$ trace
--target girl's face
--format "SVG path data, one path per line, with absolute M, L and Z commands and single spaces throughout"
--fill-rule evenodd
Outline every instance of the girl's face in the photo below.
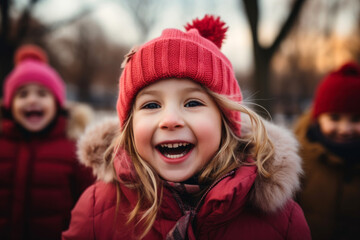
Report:
M 180 182 L 188 179 L 198 172 L 204 165 L 210 161 L 217 151 L 220 144 L 222 123 L 220 110 L 212 99 L 201 86 L 190 80 L 184 79 L 166 79 L 152 84 L 141 90 L 136 96 L 133 115 L 133 130 L 135 146 L 139 155 L 153 167 L 161 177 L 169 181 Z
M 319 116 L 318 120 L 322 134 L 336 143 L 349 143 L 354 141 L 360 139 L 360 114 L 330 113 L 324 113 Z
M 57 110 L 55 97 L 47 88 L 41 85 L 37 84 L 26 84 L 17 90 L 13 99 L 12 105 L 11 109 L 14 120 L 27 130 L 31 132 L 37 132 L 42 130 L 54 119 Z

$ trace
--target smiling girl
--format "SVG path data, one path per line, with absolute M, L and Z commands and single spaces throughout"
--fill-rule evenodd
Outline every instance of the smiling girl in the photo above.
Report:
M 296 124 L 295 131 L 302 145 L 301 154 L 304 160 L 305 177 L 303 190 L 299 195 L 299 201 L 309 222 L 314 239 L 356 239 L 360 234 L 360 132 L 360 65 L 354 62 L 347 62 L 326 75 L 317 88 L 311 110 L 303 114 Z M 328 199 L 324 202 L 323 198 Z
M 0 132 L 0 239 L 60 239 L 62 231 L 68 227 L 71 209 L 84 189 L 94 181 L 90 170 L 80 165 L 76 159 L 75 139 L 90 120 L 91 114 L 89 107 L 78 104 L 69 105 L 65 106 L 65 85 L 58 73 L 47 64 L 47 56 L 42 49 L 34 45 L 24 45 L 17 50 L 15 57 L 15 67 L 5 80 L 4 87 L 3 102 L 1 107 Z
M 92 168 L 100 180 L 85 191 L 73 210 L 70 228 L 62 234 L 64 239 L 310 239 L 310 233 L 301 209 L 291 198 L 299 186 L 299 176 L 302 170 L 296 142 L 289 132 L 264 121 L 241 103 L 242 95 L 230 62 L 219 50 L 227 29 L 219 19 L 207 15 L 201 20 L 197 19 L 186 27 L 186 33 L 176 29 L 167 29 L 158 37 L 131 51 L 124 60 L 124 69 L 119 82 L 120 87 L 117 105 L 118 120 L 109 120 L 87 131 L 79 143 L 80 160 Z

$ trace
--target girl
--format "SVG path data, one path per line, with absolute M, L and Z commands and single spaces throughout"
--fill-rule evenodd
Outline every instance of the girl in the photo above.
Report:
M 305 169 L 304 188 L 299 197 L 299 201 L 309 222 L 314 239 L 353 239 L 358 238 L 360 231 L 360 149 L 360 74 L 360 66 L 353 62 L 349 62 L 325 76 L 317 89 L 314 100 L 312 110 L 305 113 L 299 120 L 295 128 L 296 133 L 302 145 L 301 155 L 303 156 Z
M 90 108 L 78 104 L 65 107 L 65 88 L 64 83 L 58 74 L 47 63 L 47 57 L 44 51 L 35 45 L 25 45 L 18 49 L 15 55 L 15 67 L 5 80 L 2 107 L 0 137 L 0 239 L 60 239 L 62 231 L 67 228 L 70 220 L 70 211 L 84 189 L 94 181 L 90 170 L 79 164 L 76 159 L 75 146 L 76 137 L 85 127 L 91 116 Z
M 117 107 L 120 123 L 109 120 L 87 132 L 81 139 L 79 145 L 80 158 L 85 164 L 92 166 L 100 181 L 86 190 L 73 210 L 70 228 L 63 235 L 63 239 L 271 239 L 309 239 L 310 234 L 301 209 L 290 197 L 299 187 L 298 177 L 301 172 L 300 159 L 296 153 L 296 143 L 289 133 L 261 120 L 255 113 L 240 104 L 242 96 L 230 62 L 219 50 L 227 29 L 221 19 L 206 15 L 202 20 L 197 20 L 186 26 L 187 32 L 171 29 L 164 30 L 161 36 L 130 52 L 124 62 L 124 70 L 120 78 L 120 90 Z

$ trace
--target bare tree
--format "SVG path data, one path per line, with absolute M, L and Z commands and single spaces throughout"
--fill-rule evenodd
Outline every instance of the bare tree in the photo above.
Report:
M 290 31 L 294 24 L 299 14 L 302 7 L 306 0 L 295 0 L 293 5 L 287 18 L 281 28 L 278 34 L 271 45 L 266 47 L 261 45 L 259 39 L 258 33 L 259 11 L 259 7 L 258 0 L 242 0 L 244 5 L 247 18 L 250 26 L 252 38 L 254 59 L 254 84 L 253 88 L 257 93 L 255 97 L 256 99 L 255 101 L 266 109 L 271 112 L 271 105 L 270 98 L 271 100 L 270 81 L 270 67 L 271 61 L 274 55 L 277 51 L 279 47 L 282 42 L 286 37 Z M 264 113 L 260 111 L 260 113 L 264 115 Z
M 1 19 L 0 40 L 0 91 L 2 95 L 2 85 L 3 80 L 8 73 L 13 67 L 13 55 L 16 49 L 21 43 L 23 39 L 24 39 L 28 32 L 32 17 L 31 18 L 31 13 L 34 7 L 38 2 L 38 0 L 31 0 L 21 13 L 18 19 L 14 20 L 10 13 L 13 5 L 13 1 L 9 0 L 0 0 Z
M 344 0 L 326 1 L 317 1 L 309 2 L 305 6 L 301 17 L 293 30 L 287 39 L 283 42 L 283 46 L 277 53 L 273 60 L 272 71 L 273 69 L 272 85 L 276 85 L 275 94 L 277 101 L 277 111 L 291 117 L 298 115 L 308 108 L 312 100 L 316 87 L 324 75 L 330 71 L 338 67 L 346 61 L 353 60 L 359 61 L 360 45 L 360 37 L 359 33 L 356 29 L 356 20 L 360 17 L 359 12 L 353 11 L 360 8 L 360 2 L 357 0 Z M 345 34 L 338 34 L 337 21 L 344 13 L 349 14 L 353 14 L 353 22 L 347 22 L 348 25 L 355 24 L 352 31 Z
M 34 43 L 46 49 L 45 37 L 62 27 L 66 25 L 70 25 L 92 12 L 94 8 L 86 8 L 82 11 L 71 17 L 52 24 L 46 24 L 35 18 L 33 13 L 36 6 L 43 1 L 39 0 L 30 0 L 21 12 L 19 12 L 19 17 L 14 17 L 9 13 L 15 8 L 14 1 L 8 0 L 1 0 L 0 3 L 1 16 L 0 41 L 0 97 L 2 94 L 3 80 L 13 67 L 13 56 L 17 48 L 22 44 L 28 42 Z
M 58 57 L 53 60 L 54 65 L 63 75 L 69 85 L 74 86 L 75 96 L 73 96 L 76 100 L 90 103 L 97 107 L 103 107 L 110 104 L 107 96 L 102 95 L 99 97 L 100 88 L 105 91 L 114 92 L 114 86 L 116 86 L 118 78 L 120 74 L 120 65 L 128 49 L 118 44 L 116 45 L 111 43 L 106 39 L 100 26 L 89 17 L 80 21 L 70 28 L 74 33 L 70 36 L 58 37 L 49 41 L 50 50 Z
M 147 39 L 150 32 L 159 19 L 160 14 L 159 13 L 160 9 L 163 9 L 165 1 L 161 0 L 162 1 L 144 0 L 126 0 L 124 1 L 120 1 L 129 11 L 140 30 L 140 42 L 144 42 Z

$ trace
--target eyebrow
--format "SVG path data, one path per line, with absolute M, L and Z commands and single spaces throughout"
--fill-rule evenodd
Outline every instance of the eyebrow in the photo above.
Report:
M 25 86 L 20 86 L 19 89 L 18 87 L 16 91 L 19 91 L 25 89 Z
M 26 89 L 27 89 L 27 84 L 24 85 L 19 87 L 18 87 L 16 91 L 20 91 Z M 48 91 L 50 90 L 48 88 L 44 86 L 38 85 L 38 87 L 37 85 L 38 89 Z
M 187 87 L 189 88 L 185 88 L 180 91 L 185 92 L 196 92 L 205 93 L 204 89 L 203 89 L 200 87 Z M 161 91 L 158 90 L 145 90 L 141 92 L 137 95 L 139 96 L 148 95 L 155 95 Z

